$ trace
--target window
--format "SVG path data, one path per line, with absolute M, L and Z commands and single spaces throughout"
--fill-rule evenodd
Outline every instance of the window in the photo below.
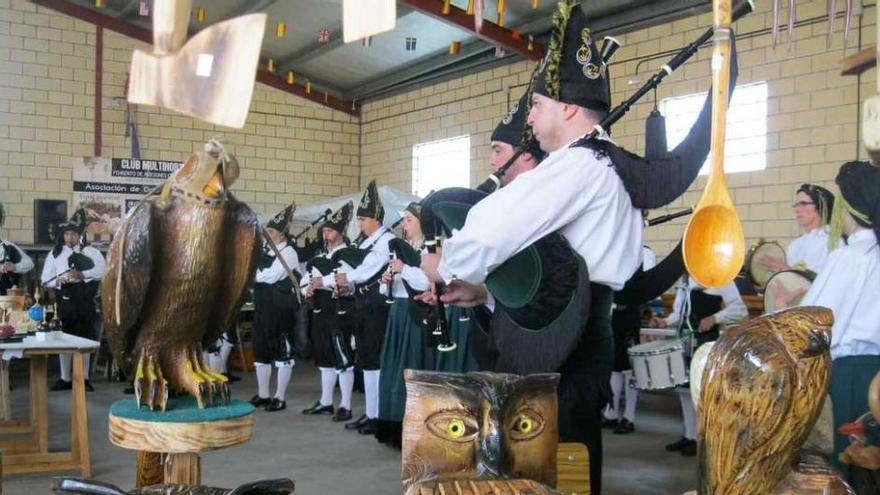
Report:
M 766 169 L 767 99 L 767 82 L 736 86 L 728 111 L 727 120 L 724 170 L 728 172 L 742 172 Z M 661 101 L 660 109 L 666 120 L 666 129 L 668 148 L 672 149 L 684 139 L 696 119 L 705 99 L 705 93 L 668 98 Z M 699 175 L 707 175 L 710 167 L 708 158 Z
M 426 196 L 429 192 L 446 187 L 469 187 L 470 173 L 470 139 L 467 135 L 453 138 L 418 144 L 413 147 L 413 162 L 412 189 L 413 193 L 421 197 Z

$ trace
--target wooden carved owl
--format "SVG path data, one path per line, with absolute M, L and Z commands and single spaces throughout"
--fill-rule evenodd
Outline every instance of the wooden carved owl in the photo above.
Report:
M 102 306 L 105 331 L 114 354 L 119 362 L 132 365 L 136 399 L 139 405 L 165 410 L 169 389 L 186 391 L 195 396 L 200 407 L 227 400 L 229 394 L 226 378 L 202 363 L 202 345 L 214 342 L 234 321 L 244 300 L 247 286 L 254 275 L 259 252 L 257 217 L 247 205 L 236 200 L 227 189 L 238 176 L 238 166 L 234 159 L 224 155 L 222 159 L 200 152 L 189 157 L 185 164 L 166 181 L 159 195 L 146 197 L 129 215 L 110 246 L 106 273 L 102 283 Z
M 558 374 L 540 374 L 525 376 L 479 372 L 462 374 L 425 371 L 405 370 L 407 397 L 403 428 L 402 453 L 402 479 L 406 494 L 458 493 L 464 495 L 469 494 L 518 493 L 543 494 L 558 493 L 551 488 L 556 482 L 556 453 L 558 440 L 556 387 L 559 379 Z
M 797 453 L 817 420 L 829 387 L 831 363 L 830 350 L 830 333 L 833 321 L 831 310 L 817 307 L 799 307 L 764 316 L 728 330 L 713 346 L 702 374 L 702 387 L 699 403 L 699 458 L 701 495 L 730 495 L 767 493 L 786 476 L 797 457 Z

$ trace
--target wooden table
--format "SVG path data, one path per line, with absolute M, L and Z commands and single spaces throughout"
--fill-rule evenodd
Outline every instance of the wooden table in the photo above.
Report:
M 3 474 L 79 471 L 83 477 L 91 477 L 91 469 L 84 375 L 84 358 L 99 347 L 99 342 L 66 334 L 41 342 L 35 337 L 26 337 L 23 342 L 0 344 L 0 363 L 4 368 L 0 374 L 0 408 L 5 416 L 5 421 L 0 421 L 0 435 L 15 435 L 28 434 L 30 438 L 23 440 L 0 440 L 0 447 L 3 451 L 2 466 Z M 48 452 L 48 407 L 47 366 L 48 356 L 73 353 L 73 388 L 71 396 L 71 451 Z M 9 415 L 8 359 L 25 357 L 30 359 L 30 417 L 28 421 L 12 421 Z

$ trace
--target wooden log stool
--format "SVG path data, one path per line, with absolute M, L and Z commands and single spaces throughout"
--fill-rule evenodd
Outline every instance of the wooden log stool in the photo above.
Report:
M 171 483 L 191 485 L 201 485 L 201 474 L 199 453 L 234 446 L 248 441 L 252 437 L 254 421 L 253 413 L 255 409 L 249 402 L 233 399 L 226 405 L 198 409 L 194 397 L 187 396 L 169 400 L 167 411 L 150 411 L 145 408 L 138 409 L 134 399 L 119 400 L 111 406 L 109 416 L 110 441 L 116 446 L 138 451 L 137 488 L 160 483 Z M 160 470 L 160 459 L 164 460 L 164 469 Z

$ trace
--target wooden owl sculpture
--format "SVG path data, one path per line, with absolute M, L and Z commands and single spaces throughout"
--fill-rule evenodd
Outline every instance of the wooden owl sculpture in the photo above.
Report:
M 819 414 L 829 386 L 831 361 L 829 344 L 833 318 L 830 310 L 817 307 L 800 307 L 764 316 L 728 330 L 713 346 L 702 374 L 702 388 L 699 403 L 699 459 L 701 495 L 731 495 L 768 493 L 788 473 Z
M 212 343 L 233 323 L 243 302 L 259 256 L 259 225 L 256 215 L 247 205 L 236 200 L 227 189 L 239 175 L 236 160 L 227 156 L 219 160 L 206 153 L 199 152 L 190 156 L 184 165 L 167 180 L 158 196 L 149 196 L 131 212 L 110 245 L 106 273 L 101 285 L 104 328 L 116 359 L 133 367 L 134 388 L 139 406 L 165 410 L 169 389 L 190 392 L 200 408 L 229 399 L 227 379 L 204 364 L 201 357 L 203 344 Z
M 405 370 L 407 397 L 403 428 L 402 451 L 402 479 L 406 495 L 452 493 L 464 495 L 491 494 L 555 494 L 556 472 L 556 453 L 558 440 L 556 387 L 558 382 L 558 374 L 540 374 L 524 376 L 478 372 L 466 374 Z

